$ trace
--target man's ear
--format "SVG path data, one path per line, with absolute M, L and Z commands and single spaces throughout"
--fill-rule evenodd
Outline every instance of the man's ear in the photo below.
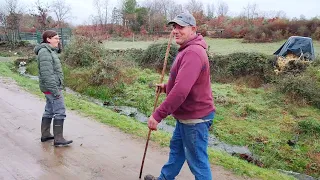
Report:
M 195 32 L 197 31 L 197 27 L 196 26 L 192 26 L 192 31 Z

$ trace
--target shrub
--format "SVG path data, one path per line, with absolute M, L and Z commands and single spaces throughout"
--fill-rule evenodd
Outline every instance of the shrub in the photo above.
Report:
M 261 27 L 256 27 L 250 30 L 244 37 L 244 42 L 250 42 L 248 43 L 259 42 L 271 42 L 272 40 L 272 31 L 265 26 L 259 26 Z
M 311 35 L 311 31 L 305 26 L 300 26 L 297 31 L 297 34 L 301 36 L 309 37 Z
M 268 57 L 265 55 L 257 53 L 234 53 L 230 55 L 230 64 L 228 68 L 228 70 L 232 75 L 237 77 L 247 75 L 252 75 L 259 76 L 263 77 L 265 74 L 265 70 L 271 66 L 268 67 Z
M 135 66 L 134 62 L 126 60 L 121 57 L 113 56 L 112 57 L 108 56 L 107 58 L 94 64 L 90 70 L 90 73 L 89 84 L 95 86 L 106 86 L 110 88 L 117 88 L 123 84 L 124 83 L 132 83 L 135 78 L 132 74 L 128 73 L 128 72 L 130 68 L 134 68 Z
M 30 43 L 29 41 L 19 41 L 18 44 L 19 47 L 25 47 L 31 44 Z
M 140 65 L 145 66 L 149 66 L 154 67 L 158 69 L 162 69 L 163 64 L 165 57 L 167 46 L 169 44 L 165 43 L 157 43 L 150 45 L 145 51 L 140 61 L 139 60 Z M 170 67 L 176 55 L 178 50 L 178 46 L 174 44 L 171 44 L 171 45 L 168 57 L 167 67 Z
M 229 59 L 228 56 L 219 55 L 215 55 L 211 53 L 208 53 L 209 63 L 210 67 L 210 71 L 212 78 L 212 80 L 219 82 L 226 83 L 230 76 L 230 75 L 228 72 Z
M 263 54 L 257 53 L 233 53 L 225 56 L 222 56 L 209 54 L 209 60 L 211 71 L 212 76 L 213 74 L 213 79 L 219 82 L 225 82 L 226 79 L 232 80 L 236 79 L 240 77 L 248 77 L 253 76 L 261 80 L 261 82 L 268 82 L 272 80 L 274 75 L 273 71 L 272 62 L 272 56 L 267 56 Z
M 37 61 L 36 58 L 37 57 L 33 57 L 27 58 L 22 57 L 20 58 L 15 59 L 14 63 L 16 66 L 20 66 L 18 65 L 22 62 L 25 62 L 27 65 L 31 62 L 35 61 L 36 62 Z
M 317 27 L 315 31 L 312 36 L 312 38 L 316 40 L 320 40 L 320 27 Z
M 79 36 L 76 36 L 67 47 L 66 47 L 62 56 L 62 59 L 69 65 L 75 67 L 91 66 L 93 63 L 101 59 L 103 54 L 102 53 L 102 49 L 97 41 L 92 40 L 88 38 Z
M 282 36 L 282 31 L 281 30 L 277 30 L 273 32 L 272 33 L 272 40 L 274 41 L 278 41 L 284 39 L 283 34 Z
M 89 85 L 91 85 L 95 87 L 100 86 L 105 86 L 111 89 L 115 92 L 122 92 L 121 88 L 118 88 L 123 85 L 123 80 L 122 78 L 124 75 L 120 68 L 114 63 L 109 61 L 105 61 L 107 62 L 99 62 L 95 64 L 90 72 Z
M 314 61 L 313 63 L 312 61 L 313 66 L 318 67 L 320 67 L 320 57 L 317 57 Z
M 123 64 L 123 62 L 117 61 L 107 60 L 103 60 L 105 61 L 100 61 L 93 64 L 92 67 L 76 68 L 76 69 L 66 65 L 66 69 L 64 69 L 66 79 L 65 81 L 68 86 L 77 91 L 83 93 L 87 94 L 91 96 L 98 97 L 102 96 L 103 93 L 107 93 L 107 96 L 110 97 L 119 95 L 123 94 L 124 84 L 131 80 L 135 78 L 132 74 L 130 76 L 126 74 L 126 70 L 122 67 L 126 66 L 131 67 L 131 66 Z
M 299 130 L 306 134 L 315 135 L 320 135 L 320 121 L 315 119 L 308 119 L 306 120 L 305 120 L 298 122 Z
M 112 57 L 118 57 L 125 59 L 126 61 L 130 61 L 133 60 L 135 62 L 140 62 L 143 57 L 144 51 L 143 49 L 137 49 L 131 48 L 133 49 L 127 49 L 123 50 L 119 49 L 119 50 L 108 49 L 104 50 L 104 52 L 105 56 L 109 58 Z
M 272 30 L 272 25 L 262 25 L 264 26 L 255 27 L 248 32 L 244 37 L 244 42 L 255 43 L 271 42 L 278 41 L 283 39 L 282 31 L 280 30 Z
M 305 99 L 316 107 L 320 109 L 320 80 L 316 76 L 309 74 L 311 72 L 307 72 L 297 75 L 293 75 L 291 74 L 285 75 L 278 80 L 276 84 L 277 87 L 280 92 L 295 96 L 297 95 Z
M 38 76 L 38 70 L 39 72 L 38 68 L 38 64 L 36 59 L 34 58 L 32 58 L 28 64 L 27 62 L 26 71 L 26 72 L 34 76 Z

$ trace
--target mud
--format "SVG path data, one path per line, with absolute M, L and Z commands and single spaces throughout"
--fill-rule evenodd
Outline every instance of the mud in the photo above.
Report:
M 87 117 L 82 117 L 75 111 L 67 110 L 67 119 L 65 122 L 65 130 L 64 134 L 66 138 L 74 140 L 74 142 L 71 146 L 64 148 L 56 148 L 52 146 L 52 142 L 40 143 L 40 119 L 45 105 L 44 98 L 37 97 L 26 92 L 17 86 L 12 80 L 0 77 L 0 167 L 0 180 L 4 179 L 7 180 L 16 179 L 20 180 L 31 179 L 44 179 L 49 180 L 66 179 L 70 180 L 77 179 L 133 180 L 138 179 L 145 143 L 145 139 L 136 138 L 121 132 L 117 129 L 107 126 Z M 154 143 L 150 142 L 145 162 L 143 175 L 149 173 L 158 175 L 161 168 L 168 158 L 168 148 L 161 148 Z M 222 180 L 246 179 L 245 178 L 236 176 L 219 166 L 212 166 L 213 179 Z M 194 179 L 186 163 L 177 179 L 184 180 L 189 180 Z

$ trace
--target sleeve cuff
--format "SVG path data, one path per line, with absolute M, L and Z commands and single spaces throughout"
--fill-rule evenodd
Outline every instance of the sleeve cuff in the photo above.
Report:
M 156 110 L 152 115 L 155 120 L 160 123 L 161 122 L 163 118 L 162 119 L 160 115 Z

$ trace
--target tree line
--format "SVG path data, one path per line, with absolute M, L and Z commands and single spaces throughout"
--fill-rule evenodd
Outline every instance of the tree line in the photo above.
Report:
M 85 24 L 74 26 L 68 22 L 74 18 L 71 13 L 72 7 L 63 0 L 54 0 L 49 5 L 39 0 L 33 4 L 31 8 L 23 8 L 23 5 L 17 0 L 5 0 L 5 4 L 0 7 L 0 34 L 7 36 L 7 39 L 19 40 L 18 36 L 20 31 L 29 32 L 33 32 L 37 29 L 42 30 L 49 28 L 74 27 L 74 33 L 86 36 L 97 37 L 102 40 L 112 36 L 130 37 L 132 34 L 149 35 L 153 35 L 160 34 L 169 30 L 166 25 L 168 20 L 172 19 L 178 14 L 182 12 L 188 12 L 193 14 L 196 18 L 199 32 L 205 35 L 213 37 L 232 38 L 243 38 L 248 42 L 267 42 L 280 40 L 289 36 L 294 35 L 308 36 L 320 40 L 320 21 L 318 17 L 308 20 L 302 15 L 298 18 L 288 19 L 284 11 L 277 11 L 263 12 L 259 10 L 258 5 L 249 3 L 243 6 L 242 12 L 237 15 L 230 15 L 228 3 L 221 1 L 213 1 L 207 4 L 203 4 L 200 0 L 190 0 L 183 4 L 179 4 L 172 0 L 149 0 L 139 3 L 135 0 L 122 0 L 118 7 L 111 7 L 108 0 L 93 0 L 92 5 L 95 10 L 94 14 L 89 18 Z

